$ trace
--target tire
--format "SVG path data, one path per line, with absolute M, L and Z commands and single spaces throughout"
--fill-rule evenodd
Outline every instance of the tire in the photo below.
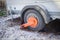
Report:
M 30 16 L 34 16 L 38 21 L 38 23 L 36 27 L 34 28 L 33 28 L 29 26 L 28 29 L 28 30 L 39 31 L 43 29 L 45 25 L 42 15 L 40 15 L 40 14 L 37 10 L 31 9 L 29 10 L 27 10 L 24 15 L 24 23 L 27 23 L 27 21 Z

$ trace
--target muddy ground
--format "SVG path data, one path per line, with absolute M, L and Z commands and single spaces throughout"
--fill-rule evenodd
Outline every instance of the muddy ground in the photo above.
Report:
M 10 20 L 8 21 L 0 22 L 0 40 L 60 40 L 60 35 L 56 35 L 52 32 L 47 32 L 49 33 L 45 32 L 40 32 L 34 31 L 22 30 L 20 28 L 20 22 L 16 22 L 19 20 L 15 21 L 17 20 L 13 21 L 15 20 L 12 21 Z

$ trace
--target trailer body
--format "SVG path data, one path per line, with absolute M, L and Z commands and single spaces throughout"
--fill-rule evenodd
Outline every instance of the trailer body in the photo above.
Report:
M 38 7 L 41 7 L 42 9 L 46 11 L 47 10 L 48 11 L 48 15 L 47 16 L 49 17 L 50 16 L 50 18 L 52 18 L 52 20 L 55 20 L 57 18 L 57 19 L 60 19 L 60 0 L 6 0 L 6 4 L 7 4 L 7 10 L 14 10 L 15 11 L 15 10 L 18 10 L 19 12 L 21 12 L 22 10 L 25 10 L 27 8 L 32 6 L 33 7 L 33 6 L 35 7 L 36 6 L 36 7 L 39 10 L 39 8 Z M 46 20 L 47 19 L 46 17 L 45 14 L 43 14 L 45 20 L 45 23 L 48 23 L 49 22 L 49 20 Z M 48 16 L 48 15 L 50 15 Z M 25 8 L 25 9 L 24 9 Z M 21 13 L 20 13 L 21 14 Z

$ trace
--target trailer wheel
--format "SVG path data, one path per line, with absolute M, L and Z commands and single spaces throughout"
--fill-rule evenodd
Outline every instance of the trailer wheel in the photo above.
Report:
M 32 10 L 27 10 L 24 15 L 24 23 L 27 23 L 28 19 L 31 23 L 32 21 L 30 20 L 34 20 L 35 22 L 33 25 L 29 26 L 28 27 L 29 30 L 38 31 L 42 30 L 43 29 L 45 25 L 42 15 L 40 14 L 41 13 L 36 10 L 30 9 Z

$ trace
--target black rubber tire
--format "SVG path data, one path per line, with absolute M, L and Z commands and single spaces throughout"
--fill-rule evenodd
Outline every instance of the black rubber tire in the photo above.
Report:
M 39 31 L 43 29 L 45 25 L 42 15 L 40 15 L 40 14 L 37 10 L 29 9 L 31 10 L 27 10 L 24 15 L 24 23 L 27 23 L 27 19 L 31 16 L 33 16 L 38 20 L 38 24 L 37 24 L 36 28 L 33 28 L 29 26 L 28 29 L 31 30 L 35 31 Z

